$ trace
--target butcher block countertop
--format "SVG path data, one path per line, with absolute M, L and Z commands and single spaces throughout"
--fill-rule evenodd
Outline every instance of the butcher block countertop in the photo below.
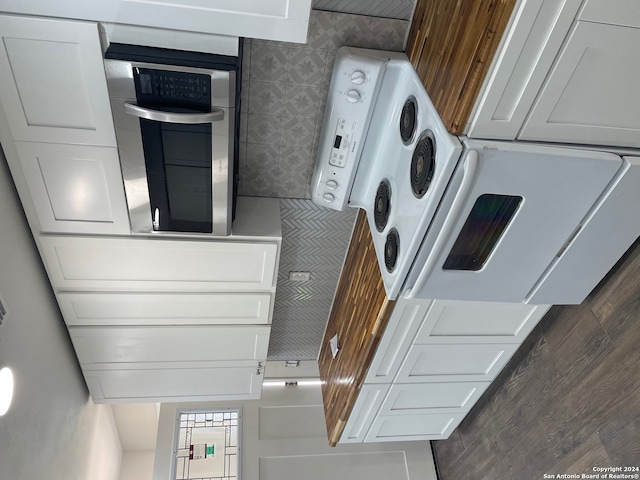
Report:
M 406 52 L 450 133 L 461 134 L 517 0 L 418 0 L 409 34 Z M 335 446 L 339 440 L 395 304 L 386 297 L 365 213 L 361 210 L 358 215 L 328 321 L 319 357 L 319 364 L 329 445 Z M 334 359 L 329 340 L 337 334 L 340 349 Z

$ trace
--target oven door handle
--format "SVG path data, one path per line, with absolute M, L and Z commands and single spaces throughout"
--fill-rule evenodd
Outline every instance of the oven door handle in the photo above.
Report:
M 125 113 L 141 118 L 165 123 L 184 124 L 193 124 L 210 123 L 216 121 L 220 121 L 224 119 L 224 110 L 212 107 L 212 111 L 207 113 L 182 113 L 168 112 L 146 108 L 138 105 L 126 102 L 124 106 Z
M 463 178 L 438 236 L 435 241 L 432 249 L 432 253 L 427 259 L 413 286 L 405 291 L 404 298 L 409 299 L 415 298 L 417 294 L 422 288 L 427 279 L 434 268 L 437 261 L 445 244 L 451 235 L 463 206 L 472 187 L 477 167 L 478 157 L 478 153 L 474 150 L 470 150 L 466 156 L 464 166 Z

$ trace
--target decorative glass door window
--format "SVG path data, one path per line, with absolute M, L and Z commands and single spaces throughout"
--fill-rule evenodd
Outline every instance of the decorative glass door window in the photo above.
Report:
M 177 419 L 177 440 L 175 452 L 175 480 L 239 480 L 239 474 L 241 413 L 240 409 L 215 409 L 217 410 L 179 411 Z

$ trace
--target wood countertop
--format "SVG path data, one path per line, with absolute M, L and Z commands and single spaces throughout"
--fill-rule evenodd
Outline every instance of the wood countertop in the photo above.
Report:
M 516 0 L 418 0 L 409 34 L 406 52 L 445 124 L 451 133 L 461 135 L 515 4 Z M 329 444 L 335 447 L 342 434 L 395 303 L 386 297 L 365 213 L 361 210 L 358 215 L 325 332 L 318 361 L 322 383 L 322 391 Z M 337 333 L 340 347 L 338 354 L 333 359 L 329 341 Z

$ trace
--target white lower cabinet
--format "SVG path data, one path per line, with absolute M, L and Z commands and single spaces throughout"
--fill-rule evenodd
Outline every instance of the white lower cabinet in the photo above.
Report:
M 430 413 L 457 413 L 469 411 L 490 383 L 491 382 L 434 382 L 432 383 L 408 384 L 394 383 L 391 387 L 387 396 L 379 411 L 379 415 L 414 415 Z
M 212 291 L 243 292 L 270 291 L 275 282 L 279 244 L 275 242 L 246 242 L 226 240 L 182 240 L 163 238 L 93 237 L 40 235 L 39 239 L 43 258 L 54 287 L 64 291 L 155 291 L 178 292 L 208 292 Z
M 421 414 L 415 415 L 408 414 L 402 415 L 394 415 L 390 416 L 380 415 L 376 417 L 368 433 L 365 438 L 365 442 L 379 442 L 425 440 L 447 439 L 465 416 L 466 412 L 460 413 Z
M 535 326 L 549 309 L 550 305 L 535 305 L 433 300 L 410 300 L 400 299 L 396 304 L 339 442 L 350 443 L 446 439 L 464 418 Z
M 390 384 L 365 384 L 361 388 L 356 402 L 339 441 L 339 443 L 361 443 L 365 441 L 365 438 L 390 388 Z
M 262 384 L 262 370 L 256 365 L 240 367 L 228 366 L 208 366 L 177 368 L 173 367 L 159 368 L 150 364 L 132 369 L 82 370 L 93 401 L 97 403 L 164 402 L 213 401 L 260 399 Z
M 256 325 L 271 323 L 270 315 L 272 306 L 271 293 L 145 293 L 62 292 L 56 295 L 66 323 L 69 327 L 80 325 L 90 326 L 123 325 Z
M 78 326 L 68 328 L 79 362 L 84 369 L 96 364 L 103 364 L 164 362 L 216 361 L 254 360 L 259 361 L 266 359 L 268 346 L 270 329 L 270 325 L 252 326 L 236 326 L 209 325 L 205 326 L 146 326 L 142 327 L 114 326 L 97 327 L 89 326 Z
M 437 344 L 415 345 L 411 347 L 403 365 L 398 373 L 395 381 L 404 383 L 441 382 L 491 381 L 504 366 L 512 355 L 517 350 L 518 344 L 486 344 L 470 343 L 468 344 Z

